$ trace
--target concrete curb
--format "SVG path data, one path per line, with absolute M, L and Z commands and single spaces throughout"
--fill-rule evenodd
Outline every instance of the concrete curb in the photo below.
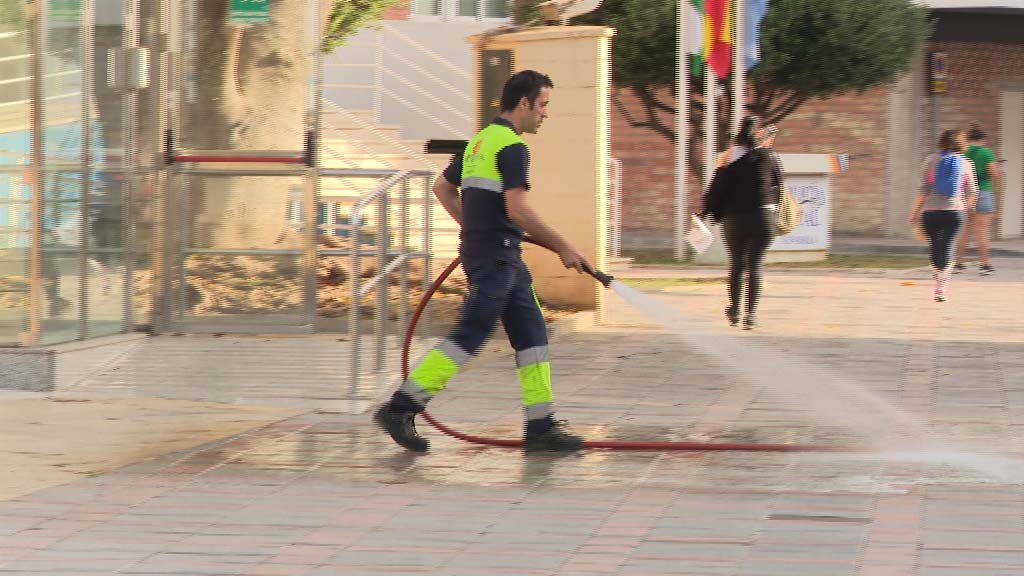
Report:
M 140 340 L 147 338 L 149 334 L 132 332 L 88 339 L 53 345 L 24 348 L 0 348 L 0 389 L 6 389 L 41 392 L 53 392 L 56 384 L 56 365 L 59 355 Z
M 837 254 L 869 254 L 892 255 L 904 255 L 927 256 L 929 252 L 927 245 L 865 244 L 851 244 L 837 243 L 831 247 L 830 252 Z M 989 252 L 994 256 L 1013 258 L 1024 258 L 1024 251 L 992 246 Z M 976 256 L 977 252 L 975 248 L 968 248 L 967 256 Z
M 552 322 L 547 325 L 547 330 L 549 339 L 553 339 L 577 332 L 585 329 L 594 327 L 597 323 L 597 319 L 598 311 L 592 310 L 584 310 L 586 311 L 577 312 Z

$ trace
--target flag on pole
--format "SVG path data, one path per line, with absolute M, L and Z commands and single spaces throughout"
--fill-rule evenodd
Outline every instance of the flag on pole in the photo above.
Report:
M 746 1 L 745 10 L 743 14 L 744 24 L 743 35 L 745 71 L 757 64 L 760 58 L 759 45 L 759 26 L 767 10 L 768 0 L 740 0 Z
M 708 65 L 718 78 L 723 78 L 728 75 L 731 67 L 733 36 L 732 29 L 732 13 L 731 0 L 704 0 L 705 16 L 704 43 L 704 54 Z
M 690 72 L 694 76 L 700 76 L 702 72 L 704 59 L 704 0 L 688 0 L 686 6 L 688 11 L 687 18 L 687 53 L 689 57 Z

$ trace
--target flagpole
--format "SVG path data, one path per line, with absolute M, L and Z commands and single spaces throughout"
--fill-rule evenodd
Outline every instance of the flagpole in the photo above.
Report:
M 745 86 L 746 64 L 744 60 L 745 46 L 745 0 L 734 0 L 734 9 L 733 26 L 734 30 L 733 41 L 733 59 L 732 90 L 733 96 L 732 103 L 731 128 L 733 135 L 737 132 L 741 120 L 744 115 L 745 107 Z
M 716 124 L 717 102 L 715 97 L 716 77 L 709 62 L 705 62 L 704 71 L 705 76 L 704 95 L 704 128 L 705 140 L 703 185 L 705 190 L 710 183 L 716 164 Z
M 688 225 L 687 194 L 687 162 L 689 107 L 689 74 L 686 36 L 688 29 L 689 0 L 679 0 L 678 27 L 677 81 L 676 148 L 675 162 L 676 162 L 674 241 L 674 258 L 679 262 L 686 257 L 686 246 L 685 237 Z

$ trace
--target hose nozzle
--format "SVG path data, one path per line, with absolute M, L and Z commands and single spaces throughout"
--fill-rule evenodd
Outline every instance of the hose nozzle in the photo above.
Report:
M 592 268 L 588 265 L 585 265 L 583 270 L 592 276 L 606 288 L 610 287 L 610 284 L 614 278 L 613 276 Z

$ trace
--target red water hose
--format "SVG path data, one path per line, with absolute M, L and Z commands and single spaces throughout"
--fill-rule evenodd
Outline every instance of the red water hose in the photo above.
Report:
M 803 444 L 718 443 L 714 442 L 638 441 L 596 441 L 590 440 L 583 443 L 584 448 L 599 448 L 619 450 L 658 451 L 726 451 L 777 452 L 848 452 L 858 450 L 850 447 L 827 445 Z M 407 380 L 409 371 L 408 360 L 410 345 L 417 323 L 431 297 L 462 261 L 457 256 L 437 278 L 423 296 L 411 318 L 404 337 L 401 358 L 402 381 Z M 420 415 L 441 432 L 457 439 L 476 444 L 507 447 L 521 447 L 522 439 L 500 439 L 469 435 L 450 428 L 439 422 L 424 410 Z M 526 241 L 545 248 L 549 247 L 533 239 L 525 238 Z M 597 278 L 594 270 L 586 270 Z

